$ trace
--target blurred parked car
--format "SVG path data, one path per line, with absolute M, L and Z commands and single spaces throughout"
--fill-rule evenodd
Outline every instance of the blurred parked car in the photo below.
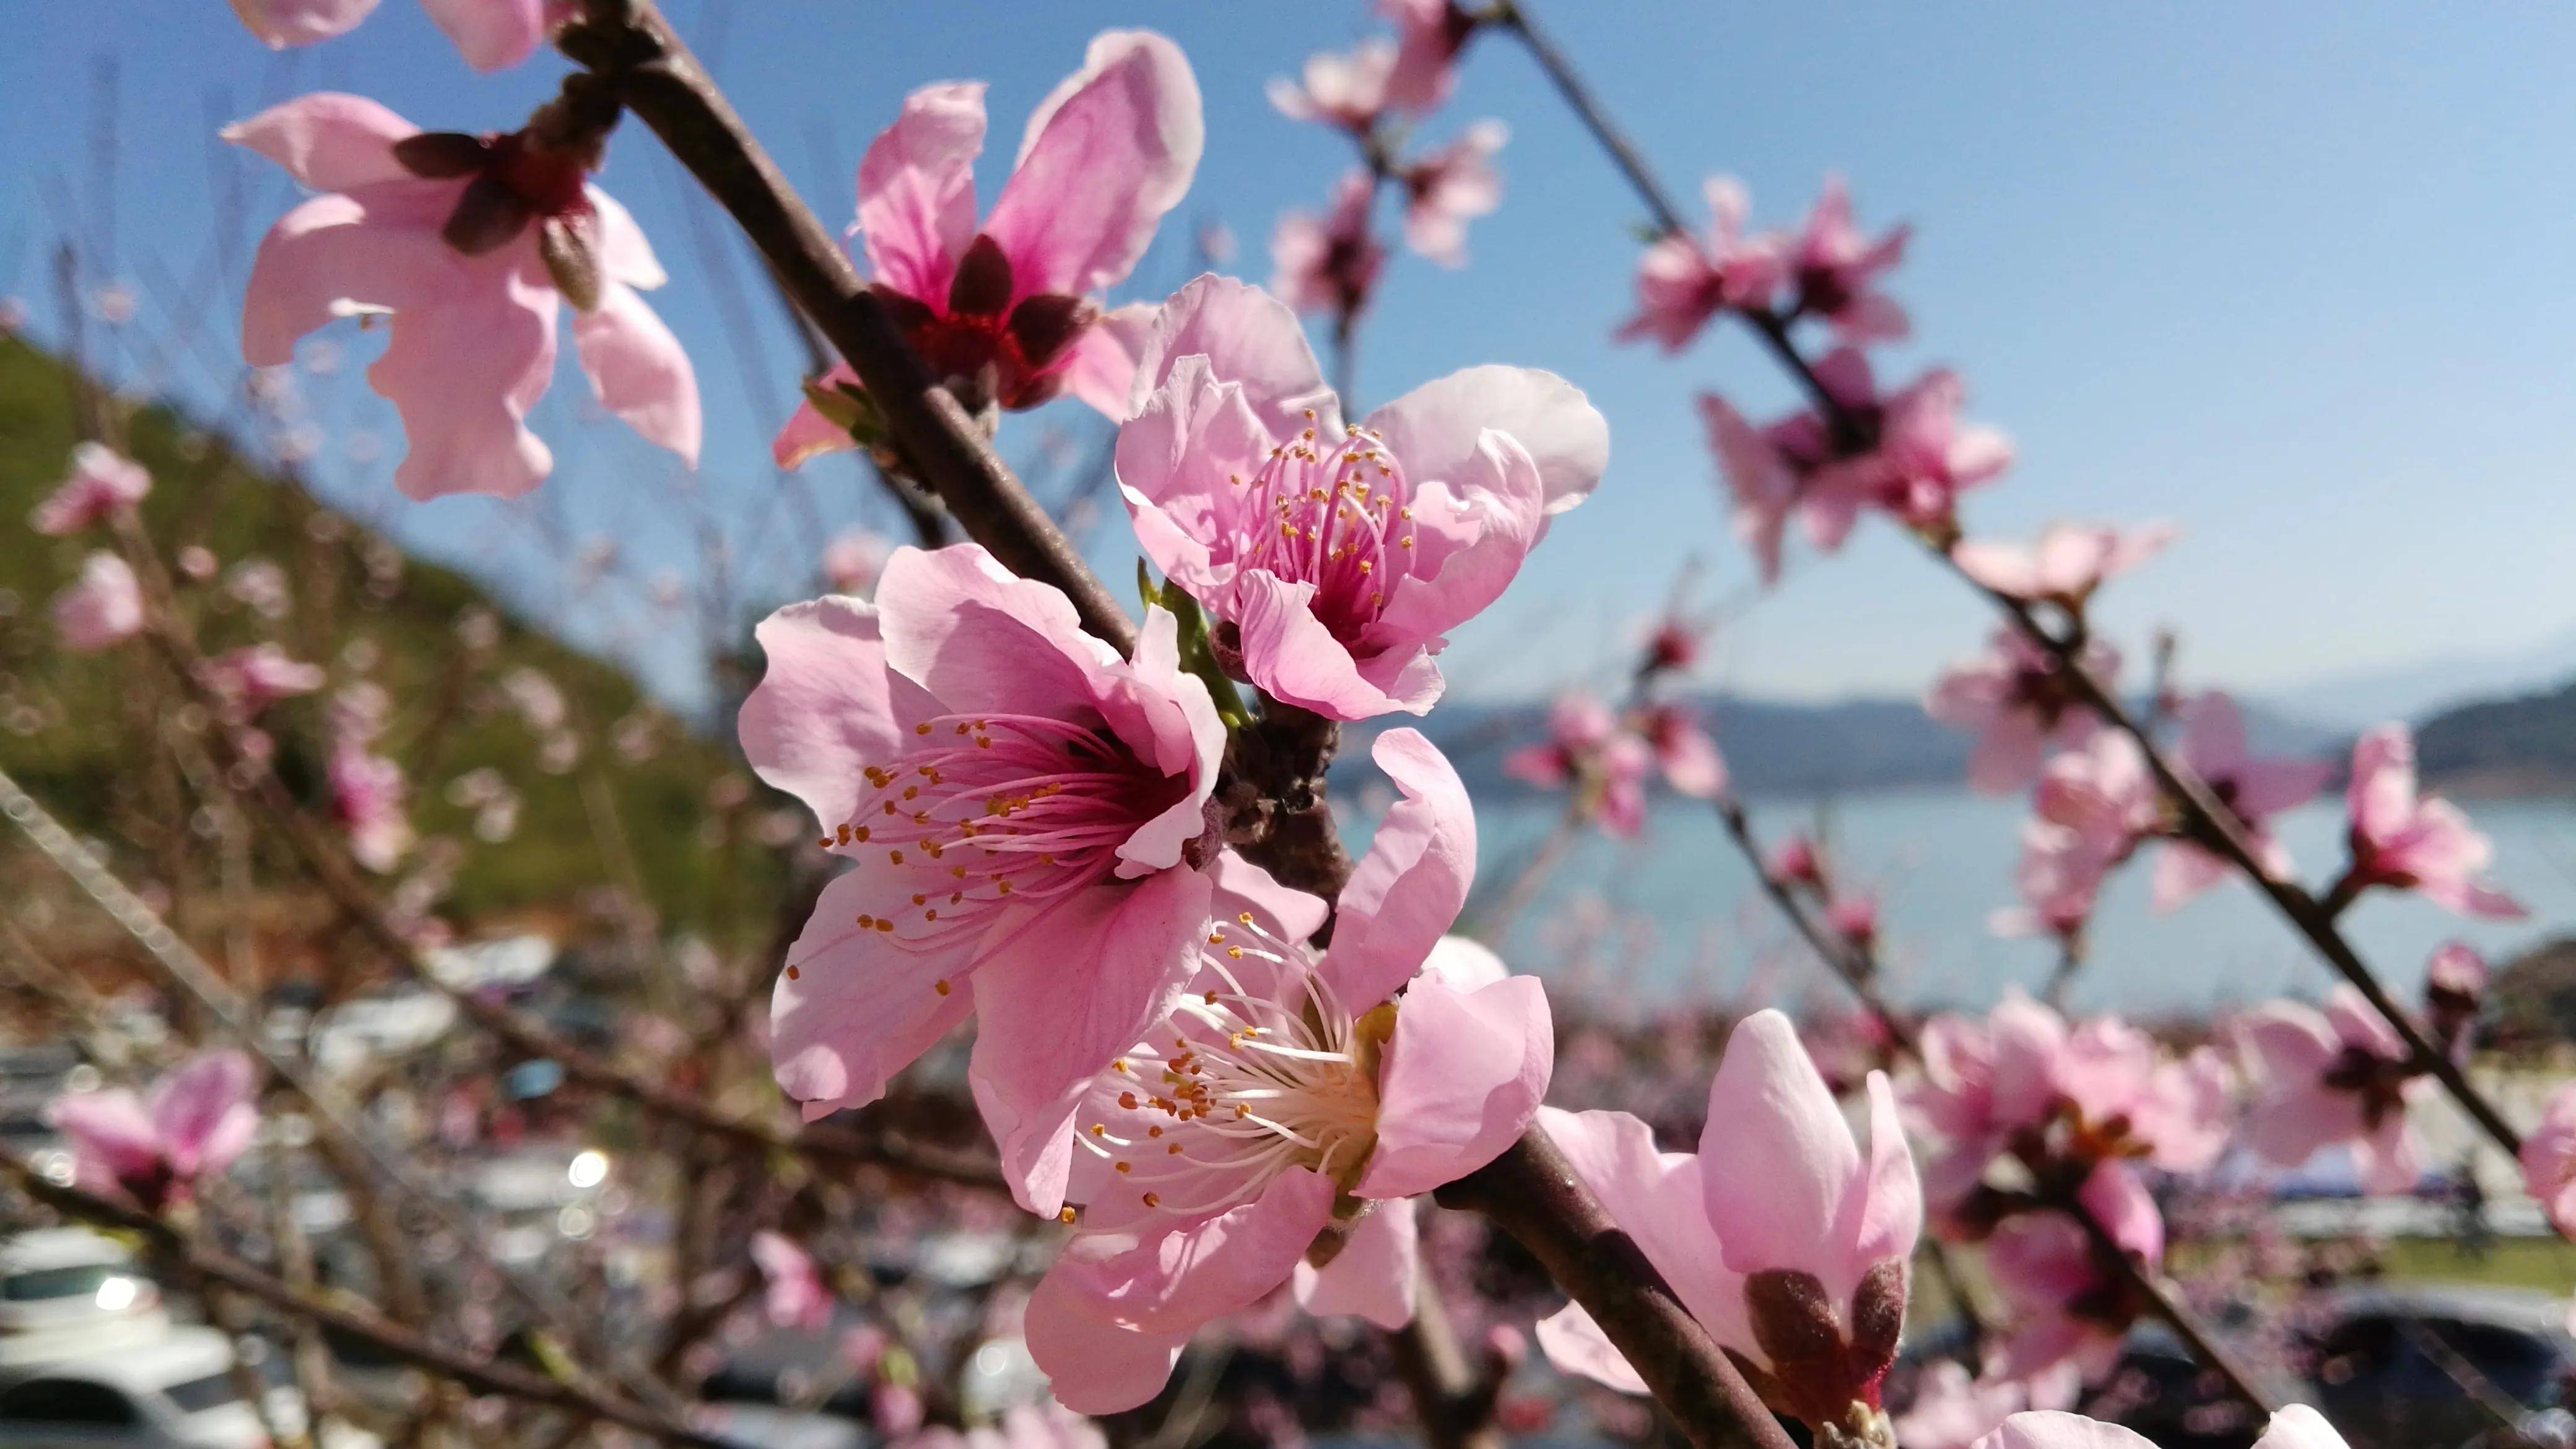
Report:
M 88 1229 L 68 1227 L 27 1231 L 0 1243 L 0 1365 L 22 1364 L 150 1341 L 169 1331 L 160 1291 L 122 1246 Z
M 194 1326 L 170 1328 L 156 1338 L 107 1351 L 0 1371 L 0 1441 L 17 1449 L 264 1449 L 270 1440 L 259 1413 L 236 1389 L 233 1342 L 219 1330 Z M 291 1386 L 275 1385 L 265 1389 L 265 1409 L 282 1434 L 303 1435 L 309 1427 L 302 1399 Z M 319 1436 L 321 1449 L 382 1449 L 376 1436 L 332 1423 Z
M 2345 1291 L 2329 1301 L 2327 1323 L 2313 1335 L 2315 1389 L 2319 1406 L 2356 1449 L 2459 1449 L 2476 1443 L 2522 1443 L 2521 1430 L 2550 1443 L 2548 1412 L 2559 1405 L 2576 1358 L 2576 1341 L 2567 1334 L 2565 1300 L 2535 1291 L 2452 1285 L 2395 1285 Z

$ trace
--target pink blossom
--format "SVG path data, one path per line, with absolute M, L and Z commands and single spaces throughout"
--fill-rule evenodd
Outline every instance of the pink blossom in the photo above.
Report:
M 2008 1150 L 2072 1150 L 2089 1160 L 2107 1154 L 2140 1156 L 2168 1172 L 2196 1172 L 2213 1164 L 2225 1143 L 2227 1078 L 2221 1060 L 2206 1048 L 2176 1062 L 2161 1059 L 2150 1037 L 2111 1016 L 2072 1027 L 2055 1011 L 2012 987 L 1984 1022 L 1944 1013 L 1927 1022 L 1921 1034 L 1922 1075 L 1904 1090 L 1906 1109 L 1938 1142 L 1927 1158 L 1928 1194 L 1945 1211 L 1968 1199 L 1996 1155 Z M 2059 1142 L 2031 1134 L 2054 1125 L 2067 1131 Z
M 1825 317 L 1844 341 L 1858 344 L 1905 338 L 1910 326 L 1902 306 L 1873 286 L 1879 275 L 1900 263 L 1911 229 L 1900 224 L 1873 241 L 1863 237 L 1854 222 L 1848 193 L 1842 178 L 1829 176 L 1803 229 L 1790 248 L 1787 266 L 1797 288 L 1797 311 Z
M 1207 275 L 1187 285 L 1164 306 L 1141 350 L 1138 409 L 1116 440 L 1116 471 L 1144 553 L 1216 618 L 1220 647 L 1240 655 L 1239 674 L 1274 697 L 1341 721 L 1430 708 L 1444 685 L 1434 659 L 1448 632 L 1489 605 L 1512 579 L 1552 515 L 1578 505 L 1597 482 L 1609 452 L 1606 424 L 1580 391 L 1548 372 L 1497 366 L 1472 367 L 1420 387 L 1347 427 L 1292 314 L 1282 302 L 1242 283 Z
M 771 1325 L 817 1332 L 830 1322 L 833 1300 L 812 1257 L 794 1241 L 775 1231 L 765 1229 L 754 1232 L 750 1241 L 750 1254 L 764 1282 L 764 1312 Z
M 2118 1358 L 2128 1328 L 2139 1311 L 2081 1223 L 2063 1211 L 2041 1210 L 2013 1214 L 1997 1226 L 1985 1245 L 1985 1263 L 1996 1290 L 2011 1309 L 2015 1327 L 1993 1366 L 1999 1376 L 2032 1381 L 2071 1369 L 2086 1382 L 2100 1379 Z M 2142 1185 L 2119 1163 L 2105 1163 L 2092 1173 L 2078 1193 L 2081 1209 L 2099 1223 L 2115 1246 L 2152 1269 L 2162 1261 L 2165 1240 L 2162 1218 Z
M 398 762 L 370 750 L 360 738 L 345 735 L 335 742 L 325 762 L 334 816 L 346 831 L 353 857 L 365 868 L 380 873 L 392 872 L 416 840 L 406 809 L 407 779 Z
M 1668 353 L 1679 353 L 1721 310 L 1766 308 L 1785 273 L 1787 239 L 1773 234 L 1748 238 L 1742 233 L 1750 202 L 1743 185 L 1730 176 L 1709 177 L 1703 190 L 1713 222 L 1705 240 L 1680 232 L 1668 233 L 1651 244 L 1640 258 L 1636 278 L 1638 310 L 1615 334 L 1620 341 L 1652 337 Z
M 2350 1148 L 2361 1187 L 2374 1195 L 2409 1192 L 2422 1174 L 2422 1149 L 2408 1125 L 2408 1106 L 2431 1086 L 2416 1070 L 2405 1042 L 2354 987 L 2340 983 L 2328 997 L 2323 1011 L 2295 1001 L 2277 1001 L 2245 1014 L 2233 1032 L 2257 1088 L 2244 1118 L 2246 1142 L 2258 1155 L 2283 1168 L 2298 1168 L 2325 1147 L 2341 1143 Z
M 1773 847 L 1765 863 L 1765 874 L 1772 880 L 1785 883 L 1821 886 L 1823 879 L 1820 856 L 1812 840 L 1802 832 L 1785 837 Z
M 142 466 L 95 442 L 82 442 L 73 450 L 71 475 L 31 511 L 30 526 L 40 534 L 63 537 L 132 510 L 149 493 L 152 478 Z
M 1385 84 L 1385 103 L 1394 108 L 1421 114 L 1446 100 L 1454 85 L 1456 60 L 1479 22 L 1454 0 L 1380 0 L 1379 10 L 1397 25 L 1399 33 L 1397 56 Z
M 1425 965 L 1465 898 L 1475 868 L 1472 811 L 1456 772 L 1415 730 L 1380 734 L 1372 754 L 1403 792 L 1339 900 L 1330 949 L 1309 945 L 1326 906 L 1228 855 L 1189 989 L 1093 1082 L 1065 1146 L 1076 1148 L 1065 1217 L 1080 1224 L 1028 1304 L 1026 1340 L 1062 1403 L 1085 1414 L 1129 1409 L 1158 1393 L 1181 1347 L 1198 1327 L 1291 1284 L 1309 1312 L 1355 1314 L 1388 1328 L 1410 1321 L 1417 1249 L 1411 1198 L 1479 1168 L 1519 1138 L 1544 1095 L 1555 1048 L 1544 992 L 1535 978 L 1507 977 L 1469 990 Z
M 864 594 L 876 584 L 894 550 L 894 544 L 873 530 L 855 529 L 839 534 L 826 546 L 822 561 L 823 570 L 835 593 Z
M 743 750 L 763 780 L 802 799 L 822 822 L 825 847 L 855 865 L 828 885 L 789 958 L 774 995 L 772 1055 L 780 1085 L 813 1119 L 876 1099 L 890 1077 L 974 1011 L 981 1021 L 969 1079 L 1022 1202 L 1051 1213 L 1061 1197 L 1067 1150 L 1059 1140 L 1094 1072 L 1159 1017 L 1192 971 L 1209 892 L 1205 813 L 1225 736 L 1204 682 L 1181 671 L 1173 616 L 1150 609 L 1132 662 L 1081 630 L 1073 605 L 1054 587 L 1013 577 L 977 545 L 898 550 L 888 562 L 875 605 L 837 594 L 780 609 L 756 629 L 769 666 L 739 714 Z
M 694 466 L 702 433 L 697 385 L 686 355 L 640 296 L 666 279 L 645 238 L 624 208 L 584 179 L 596 155 L 542 147 L 524 134 L 477 137 L 425 133 L 377 103 L 357 96 L 317 92 L 225 128 L 224 138 L 267 156 L 318 193 L 279 219 L 260 244 L 246 294 L 242 326 L 244 358 L 256 367 L 290 363 L 296 339 L 338 317 L 392 313 L 391 341 L 367 374 L 371 388 L 396 404 L 411 447 L 394 474 L 396 485 L 418 500 L 461 491 L 519 497 L 551 472 L 552 452 L 522 422 L 552 381 L 560 303 L 572 301 L 575 347 L 600 402 L 643 436 Z
M 1862 950 L 1871 949 L 1875 944 L 1880 928 L 1877 900 L 1874 893 L 1865 890 L 1835 895 L 1826 907 L 1825 924 L 1830 931 Z
M 1927 1365 L 1920 1374 L 1914 1400 L 1906 1412 L 1895 1417 L 1896 1442 L 1908 1449 L 1970 1449 L 2012 1416 L 2035 1408 L 2032 1382 L 1998 1376 L 1972 1377 L 1965 1365 L 1946 1359 Z
M 140 584 L 130 566 L 119 555 L 97 550 L 86 557 L 77 579 L 58 594 L 51 605 L 51 616 L 64 648 L 82 652 L 95 652 L 109 648 L 141 633 L 147 620 Z
M 2549 1098 L 2538 1126 L 2524 1138 L 2519 1158 L 2527 1192 L 2538 1201 L 2553 1226 L 2564 1236 L 2576 1238 L 2576 1082 L 2562 1085 Z
M 2355 745 L 2347 798 L 2351 860 L 2345 888 L 2383 887 L 2417 891 L 2429 900 L 2464 914 L 2518 920 L 2527 913 L 2517 900 L 2479 879 L 2494 855 L 2489 839 L 2474 829 L 2459 808 L 2438 797 L 2419 794 L 2412 735 L 2404 724 L 2386 724 L 2365 733 Z
M 1303 210 L 1283 214 L 1272 236 L 1273 276 L 1269 290 L 1295 310 L 1350 317 L 1365 309 L 1386 257 L 1370 226 L 1376 184 L 1365 170 L 1352 170 L 1336 181 L 1329 209 L 1320 217 Z
M 1854 346 L 1828 352 L 1813 368 L 1818 384 L 1856 431 L 1874 442 L 1865 452 L 1848 452 L 1821 415 L 1800 411 L 1757 429 L 1720 396 L 1703 393 L 1698 400 L 1710 446 L 1732 493 L 1734 530 L 1754 553 L 1766 583 L 1777 580 L 1787 520 L 1797 513 L 1812 545 L 1826 553 L 1840 548 L 1864 507 L 1883 509 L 1907 525 L 1934 534 L 1953 528 L 1957 493 L 1999 475 L 2011 463 L 2011 444 L 1999 431 L 1958 421 L 1965 388 L 1947 369 L 1930 371 L 1894 395 L 1881 398 L 1868 359 Z
M 2003 934 L 2051 934 L 2067 940 L 2078 936 L 2089 919 L 2104 880 L 2160 822 L 2160 794 L 2135 740 L 2120 731 L 2100 730 L 2084 746 L 2059 752 L 2048 761 L 2034 795 L 2034 817 L 2024 824 L 2016 881 L 2025 905 L 1997 916 L 1996 929 Z
M 1519 748 L 1505 757 L 1502 768 L 1507 775 L 1544 788 L 1574 790 L 1576 814 L 1599 823 L 1609 834 L 1632 839 L 1643 827 L 1646 807 L 1645 782 L 1656 761 L 1652 747 L 1620 725 L 1603 704 L 1588 695 L 1569 693 L 1552 702 L 1549 714 L 1550 739 Z
M 1967 769 L 1970 785 L 1986 793 L 2012 793 L 2039 777 L 2050 749 L 2067 750 L 2084 745 L 2102 723 L 2056 656 L 2013 626 L 1997 628 L 1984 655 L 1950 668 L 1926 695 L 1925 710 L 1935 720 L 1979 735 Z M 2079 664 L 2098 681 L 2113 681 L 2120 664 L 2117 649 L 2097 636 L 2084 644 Z
M 259 1121 L 252 1098 L 256 1079 L 250 1059 L 236 1051 L 202 1052 L 162 1077 L 143 1099 L 123 1087 L 58 1097 L 49 1109 L 52 1122 L 70 1140 L 80 1181 L 94 1191 L 117 1190 L 151 1213 L 189 1199 L 199 1179 L 222 1172 L 249 1145 Z
M 1646 742 L 1668 785 L 1678 794 L 1700 799 L 1713 799 L 1726 790 L 1727 771 L 1715 741 L 1701 725 L 1695 712 L 1683 704 L 1657 703 L 1639 710 L 1633 721 L 1636 733 Z
M 1921 1225 L 1921 1199 L 1888 1082 L 1880 1072 L 1869 1077 L 1869 1144 L 1865 1155 L 1785 1015 L 1767 1009 L 1737 1025 L 1713 1082 L 1698 1154 L 1659 1153 L 1647 1124 L 1624 1113 L 1545 1110 L 1541 1121 L 1582 1177 L 1704 1327 L 1742 1365 L 1767 1404 L 1818 1427 L 1881 1411 L 1880 1385 L 1898 1350 L 1912 1253 Z M 1644 1385 L 1578 1304 L 1540 1323 L 1539 1343 L 1558 1367 L 1633 1393 Z
M 1364 41 L 1349 53 L 1318 52 L 1308 57 L 1297 80 L 1274 76 L 1265 89 L 1274 107 L 1290 119 L 1336 125 L 1365 138 L 1389 105 L 1389 87 L 1400 59 L 1399 45 L 1380 38 Z
M 2292 868 L 2286 849 L 2268 832 L 2267 818 L 2311 799 L 2331 775 L 2333 766 L 2322 761 L 2252 758 L 2242 717 L 2231 697 L 2212 690 L 2193 699 L 2183 708 L 2180 752 L 2183 762 L 2243 824 L 2266 870 L 2280 876 Z M 2171 909 L 2227 877 L 2232 867 L 2222 858 L 2190 840 L 2174 840 L 2163 848 L 2154 868 L 2154 900 L 2158 909 Z
M 1033 111 L 1009 176 L 978 230 L 973 167 L 986 132 L 983 82 L 949 82 L 914 90 L 896 121 L 873 141 L 858 166 L 856 231 L 862 238 L 876 296 L 931 370 L 969 401 L 1025 410 L 1068 392 L 1116 421 L 1127 415 L 1136 341 L 1152 310 L 1141 303 L 1104 312 L 1098 294 L 1129 275 L 1164 216 L 1188 190 L 1205 143 L 1199 89 L 1185 57 L 1167 38 L 1142 30 L 1111 30 L 1091 40 L 1082 68 L 1059 84 Z M 777 463 L 790 467 L 817 453 L 852 446 L 850 433 L 807 403 L 772 443 Z M 825 390 L 858 387 L 855 373 L 838 364 L 816 385 Z
M 2042 531 L 2034 544 L 2028 546 L 1985 540 L 1963 540 L 1952 547 L 1953 560 L 1968 578 L 1997 593 L 2028 602 L 2053 601 L 2078 610 L 2104 581 L 2145 561 L 2172 540 L 2177 530 L 2161 525 L 2126 531 L 2107 525 L 2053 524 Z
M 249 719 L 280 699 L 313 692 L 324 685 L 328 677 L 322 666 L 296 661 L 275 643 L 262 643 L 233 650 L 205 662 L 200 675 L 207 688 L 229 705 L 239 718 Z
M 1978 1441 L 1973 1449 L 2156 1449 L 2152 1442 L 2130 1430 L 2069 1412 L 2046 1411 L 2015 1414 L 1992 1434 Z M 2348 1449 L 2346 1442 L 2315 1408 L 2293 1404 L 2274 1413 L 2265 1432 L 2252 1449 Z
M 1407 245 L 1418 254 L 1450 268 L 1464 265 L 1466 222 L 1493 212 L 1501 200 L 1502 179 L 1492 160 L 1509 138 L 1508 127 L 1500 120 L 1486 119 L 1469 126 L 1458 138 L 1403 168 L 1400 178 L 1407 196 L 1404 230 Z
M 522 63 L 574 10 L 573 0 L 422 0 L 422 7 L 474 68 L 489 72 Z M 252 33 L 275 50 L 305 45 L 339 36 L 354 28 L 374 10 L 378 0 L 231 0 L 236 13 Z

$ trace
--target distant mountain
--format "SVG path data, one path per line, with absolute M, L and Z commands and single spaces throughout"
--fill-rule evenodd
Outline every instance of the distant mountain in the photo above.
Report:
M 2422 722 L 2416 729 L 2419 767 L 2429 781 L 2455 793 L 2495 795 L 2576 794 L 2576 679 L 2551 691 L 2476 702 L 2446 710 Z
M 2507 654 L 2453 656 L 2395 668 L 2357 672 L 2266 694 L 2271 703 L 2290 713 L 2356 731 L 2389 720 L 2420 720 L 2456 705 L 2542 691 L 2576 675 L 2576 629 L 2570 629 L 2535 647 Z
M 1688 698 L 1718 741 L 1737 789 L 1748 795 L 1804 797 L 1962 784 L 1974 738 L 1930 720 L 1917 700 L 1869 698 L 1814 704 L 1764 700 L 1719 693 Z M 1544 704 L 1485 704 L 1453 700 L 1429 714 L 1421 726 L 1455 762 L 1474 793 L 1520 794 L 1530 788 L 1501 774 L 1501 759 L 1512 748 L 1546 737 Z M 2245 708 L 2252 747 L 2260 754 L 2331 756 L 2339 754 L 2349 735 L 2249 703 Z

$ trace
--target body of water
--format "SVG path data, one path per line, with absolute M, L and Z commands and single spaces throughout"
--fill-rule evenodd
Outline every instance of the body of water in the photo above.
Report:
M 1707 806 L 1666 796 L 1655 800 L 1646 836 L 1630 843 L 1586 833 L 1511 927 L 1502 949 L 1514 965 L 1584 989 L 1606 1003 L 1753 997 L 1764 1002 L 1833 997 L 1833 982 L 1790 933 Z M 2038 989 L 2057 962 L 2053 941 L 1997 937 L 1988 918 L 2017 901 L 2012 879 L 2026 800 L 1929 789 L 1835 801 L 1826 822 L 1841 879 L 1878 892 L 1890 996 L 1916 1004 L 1989 1004 L 2007 983 Z M 2286 995 L 2317 997 L 2333 982 L 2332 972 L 2248 885 L 2233 879 L 2167 914 L 2149 905 L 2150 845 L 2107 886 L 2070 1005 L 2145 1014 L 2194 1013 Z M 2466 808 L 2498 848 L 2493 878 L 2531 909 L 2528 921 L 2492 922 L 2460 917 L 2411 895 L 2372 891 L 2342 918 L 2361 955 L 2411 1000 L 2427 958 L 2445 940 L 2464 939 L 2496 963 L 2576 926 L 2576 801 L 2475 801 Z M 1559 819 L 1560 800 L 1531 798 L 1479 804 L 1481 877 L 1475 910 L 1487 911 Z M 2302 879 L 2317 889 L 2343 865 L 2344 812 L 2338 792 L 2275 821 Z M 1817 822 L 1813 807 L 1766 803 L 1751 812 L 1765 844 Z

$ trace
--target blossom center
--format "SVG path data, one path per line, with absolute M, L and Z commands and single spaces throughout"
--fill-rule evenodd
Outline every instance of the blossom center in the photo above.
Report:
M 865 789 L 852 816 L 823 844 L 852 852 L 882 852 L 887 863 L 917 873 L 916 891 L 889 916 L 861 915 L 856 924 L 885 934 L 898 946 L 922 949 L 944 945 L 983 926 L 1004 908 L 1043 908 L 1114 873 L 1118 850 L 1141 825 L 1184 797 L 1189 782 L 1150 768 L 1103 726 L 1040 716 L 947 714 L 914 724 L 915 745 L 889 765 L 864 767 Z
M 1165 1024 L 1171 1035 L 1140 1043 L 1101 1077 L 1095 1102 L 1113 1101 L 1128 1114 L 1118 1123 L 1094 1121 L 1079 1138 L 1088 1150 L 1111 1161 L 1122 1189 L 1138 1192 L 1145 1207 L 1180 1214 L 1208 1212 L 1251 1200 L 1275 1175 L 1292 1168 L 1312 1169 L 1348 1188 L 1356 1183 L 1375 1146 L 1378 1116 L 1377 1067 L 1394 1012 L 1390 1005 L 1354 1017 L 1318 972 L 1313 948 L 1269 933 L 1248 913 L 1211 926 L 1202 949 L 1198 989 L 1183 998 Z
M 1388 589 L 1409 571 L 1415 545 L 1411 488 L 1402 466 L 1377 434 L 1349 424 L 1338 441 L 1320 439 L 1314 410 L 1306 411 L 1310 425 L 1291 441 L 1276 447 L 1251 480 L 1237 475 L 1229 481 L 1245 489 L 1234 546 L 1239 567 L 1264 570 L 1283 580 L 1315 585 L 1310 611 L 1344 644 L 1356 643 L 1382 611 Z

